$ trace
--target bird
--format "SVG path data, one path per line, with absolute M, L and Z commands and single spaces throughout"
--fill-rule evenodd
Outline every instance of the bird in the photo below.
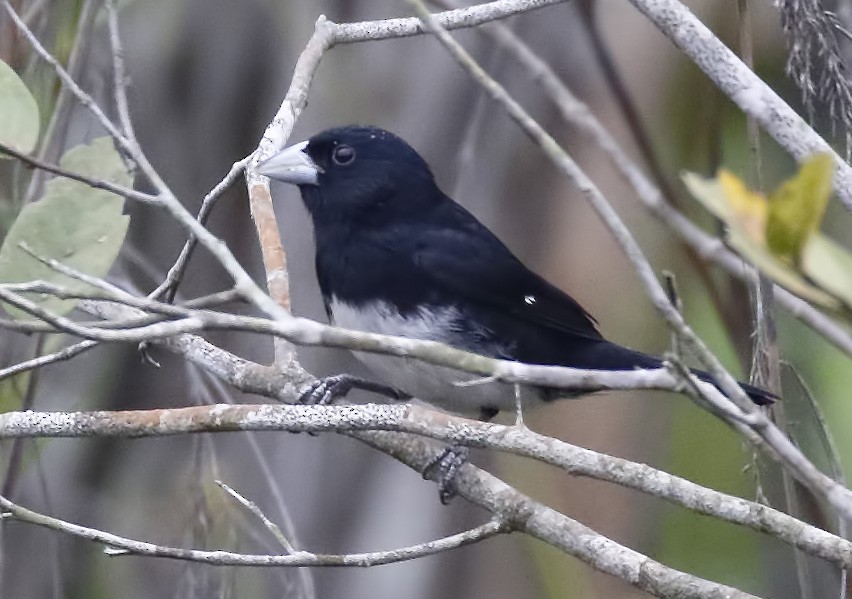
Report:
M 328 129 L 283 150 L 257 166 L 257 173 L 297 186 L 314 228 L 316 273 L 327 316 L 332 324 L 354 330 L 436 341 L 477 354 L 525 363 L 610 371 L 661 368 L 663 360 L 612 342 L 602 336 L 595 320 L 576 300 L 527 267 L 479 220 L 440 189 L 426 161 L 404 139 L 376 126 L 350 125 Z M 305 403 L 327 403 L 357 387 L 396 399 L 416 398 L 453 412 L 474 415 L 489 421 L 502 410 L 515 410 L 520 420 L 523 408 L 582 393 L 544 387 L 520 388 L 403 357 L 354 352 L 378 380 L 368 380 L 345 373 L 318 379 L 299 399 Z M 456 442 L 442 451 L 423 469 L 423 476 L 437 481 L 441 503 L 447 504 L 455 494 L 455 477 L 468 458 L 468 448 Z M 741 382 L 742 389 L 758 406 L 773 403 L 775 394 Z M 692 370 L 699 379 L 715 384 L 709 373 Z
M 476 354 L 526 363 L 614 371 L 661 368 L 663 360 L 609 341 L 599 331 L 596 320 L 576 300 L 527 267 L 484 224 L 440 189 L 427 163 L 405 140 L 376 126 L 349 125 L 327 129 L 276 154 L 258 166 L 258 173 L 297 186 L 314 226 L 315 268 L 329 322 L 348 329 L 441 342 Z M 369 381 L 343 374 L 320 380 L 307 396 L 311 402 L 325 402 L 357 386 L 400 398 L 414 397 L 450 411 L 489 419 L 502 410 L 515 410 L 518 404 L 515 387 L 499 383 L 466 384 L 475 376 L 406 358 L 356 351 L 357 356 L 379 380 Z M 523 396 L 524 407 L 573 394 L 548 388 L 536 388 Z M 776 396 L 758 387 L 739 383 L 757 405 L 770 404 Z M 713 383 L 712 377 L 703 371 L 692 371 L 698 378 Z

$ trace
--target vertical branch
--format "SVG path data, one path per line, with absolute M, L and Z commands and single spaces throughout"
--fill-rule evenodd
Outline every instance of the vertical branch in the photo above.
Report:
M 332 23 L 320 15 L 316 23 L 314 33 L 297 61 L 290 87 L 277 113 L 265 131 L 254 159 L 245 171 L 250 200 L 250 209 L 259 240 L 269 294 L 276 303 L 289 312 L 291 308 L 289 281 L 286 256 L 283 246 L 271 196 L 268 178 L 258 175 L 254 169 L 259 161 L 268 157 L 283 147 L 290 135 L 296 120 L 307 103 L 308 91 L 315 72 L 326 50 L 331 46 L 333 38 Z M 294 345 L 277 337 L 274 342 L 276 365 L 292 370 L 297 369 Z
M 163 297 L 167 303 L 172 303 L 176 296 L 190 259 L 198 243 L 197 235 L 190 234 L 174 264 L 170 268 L 165 278 L 147 297 L 155 300 Z M 253 153 L 248 156 L 234 163 L 224 178 L 205 195 L 198 213 L 196 219 L 200 225 L 206 225 L 207 220 L 220 197 L 235 181 L 239 175 L 243 173 L 245 167 L 253 157 Z
M 781 394 L 780 363 L 778 347 L 773 286 L 772 280 L 759 272 L 752 287 L 756 333 L 752 359 L 752 379 L 754 383 L 779 395 Z M 751 181 L 753 188 L 763 191 L 764 186 L 760 133 L 757 121 L 752 115 L 747 115 L 747 140 L 752 158 Z M 751 28 L 751 20 L 748 0 L 737 0 L 740 55 L 747 67 L 753 70 L 753 42 Z
M 286 254 L 283 247 L 273 205 L 270 189 L 268 183 L 255 182 L 249 187 L 250 208 L 261 248 L 264 270 L 266 274 L 267 286 L 270 296 L 283 308 L 290 311 L 291 305 Z
M 772 280 L 759 273 L 752 287 L 756 333 L 752 359 L 752 381 L 779 395 L 781 391 L 780 371 L 773 287 Z M 752 158 L 751 179 L 752 187 L 764 191 L 760 133 L 758 125 L 754 117 L 747 114 L 747 140 Z M 753 44 L 748 0 L 737 0 L 740 55 L 747 67 L 753 70 Z
M 780 359 L 778 345 L 775 304 L 772 280 L 759 271 L 749 286 L 752 301 L 755 330 L 750 379 L 755 384 L 781 396 Z M 737 0 L 738 36 L 740 57 L 748 68 L 754 70 L 754 53 L 749 0 Z M 753 116 L 747 114 L 747 141 L 752 159 L 750 176 L 752 187 L 765 193 L 759 125 Z M 802 599 L 812 599 L 814 586 L 807 558 L 800 550 L 793 548 L 796 576 Z M 786 469 L 780 469 L 786 510 L 792 515 L 802 517 L 802 507 L 798 499 L 798 484 Z M 779 402 L 772 410 L 772 418 L 783 431 L 790 431 L 783 403 Z M 756 474 L 759 470 L 755 462 L 754 467 Z
M 118 24 L 117 9 L 115 5 L 115 0 L 107 0 L 106 6 L 107 10 L 109 35 L 113 62 L 113 90 L 116 108 L 121 126 L 126 137 L 138 147 L 138 143 L 130 114 L 126 90 L 127 84 L 127 79 L 124 58 L 124 51 L 121 41 Z

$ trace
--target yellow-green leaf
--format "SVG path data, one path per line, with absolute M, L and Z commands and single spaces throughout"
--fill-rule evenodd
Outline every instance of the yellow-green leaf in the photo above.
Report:
M 0 142 L 12 147 L 21 152 L 28 153 L 34 148 L 38 138 L 40 124 L 38 107 L 35 100 L 23 82 L 9 65 L 0 60 Z M 9 156 L 0 153 L 0 158 Z
M 782 259 L 797 265 L 801 263 L 802 253 L 809 239 L 819 227 L 832 191 L 832 181 L 834 170 L 834 162 L 831 156 L 823 153 L 814 155 L 804 162 L 796 175 L 786 181 L 770 196 L 766 232 L 766 242 L 771 252 Z
M 743 180 L 726 170 L 722 169 L 718 172 L 717 179 L 727 201 L 740 228 L 753 241 L 761 245 L 764 243 L 767 218 L 767 201 L 763 195 L 749 190 Z
M 725 171 L 721 171 L 717 179 L 706 179 L 693 173 L 686 173 L 682 175 L 685 184 L 693 196 L 712 213 L 727 225 L 727 244 L 741 256 L 780 285 L 799 297 L 830 310 L 839 310 L 842 304 L 828 292 L 829 287 L 823 288 L 814 285 L 799 271 L 790 264 L 783 262 L 767 249 L 763 235 L 757 231 L 757 224 L 766 221 L 766 198 L 748 190 L 739 178 Z
M 39 200 L 24 207 L 6 237 L 0 250 L 0 282 L 24 282 L 38 280 L 53 282 L 74 291 L 91 291 L 88 285 L 58 272 L 39 261 L 21 248 L 22 243 L 39 256 L 53 259 L 89 275 L 99 277 L 105 276 L 118 254 L 129 224 L 129 217 L 122 214 L 124 199 L 107 191 L 92 188 L 82 183 L 62 178 L 54 178 L 46 184 L 44 196 Z M 131 184 L 132 180 L 123 161 L 112 145 L 111 139 L 105 137 L 94 140 L 91 144 L 77 146 L 66 153 L 59 163 L 65 169 L 126 186 Z M 57 314 L 68 313 L 76 304 L 76 300 L 60 300 L 52 296 L 30 295 L 29 299 L 37 302 L 41 307 Z M 16 317 L 26 316 L 21 312 L 6 305 L 7 310 Z
M 693 173 L 685 172 L 682 177 L 685 184 L 694 197 L 700 201 L 709 211 L 731 228 L 735 228 L 759 245 L 764 244 L 764 231 L 766 219 L 766 200 L 762 195 L 749 191 L 743 181 L 728 171 L 720 170 L 716 179 L 707 179 Z

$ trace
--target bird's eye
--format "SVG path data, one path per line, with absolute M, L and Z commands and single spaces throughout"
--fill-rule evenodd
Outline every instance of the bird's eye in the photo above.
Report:
M 355 150 L 351 146 L 342 144 L 335 147 L 332 153 L 332 160 L 339 165 L 345 165 L 351 163 L 355 157 Z

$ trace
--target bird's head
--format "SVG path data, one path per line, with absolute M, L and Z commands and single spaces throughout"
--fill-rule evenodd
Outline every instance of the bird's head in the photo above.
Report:
M 309 140 L 288 147 L 260 165 L 257 172 L 273 179 L 298 185 L 304 201 L 316 224 L 357 220 L 377 224 L 409 214 L 414 217 L 444 196 L 438 191 L 429 167 L 420 155 L 403 140 L 388 131 L 375 127 L 350 125 L 326 130 L 313 136 Z

